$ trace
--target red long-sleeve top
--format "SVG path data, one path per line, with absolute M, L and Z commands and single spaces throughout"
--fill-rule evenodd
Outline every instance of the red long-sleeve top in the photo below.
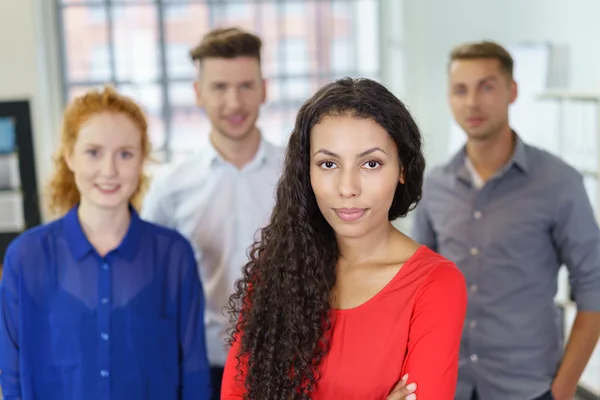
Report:
M 455 265 L 422 245 L 384 288 L 368 301 L 355 308 L 343 310 L 332 309 L 333 328 L 330 349 L 319 367 L 321 376 L 312 395 L 313 400 L 343 399 L 348 400 L 384 400 L 405 373 L 409 373 L 409 382 L 417 382 L 417 399 L 422 400 L 450 400 L 454 398 L 458 369 L 458 358 L 460 341 L 467 305 L 467 295 L 465 279 Z M 239 351 L 239 341 L 235 341 L 229 352 L 223 379 L 221 400 L 242 399 L 244 393 L 243 378 L 236 380 L 236 356 Z

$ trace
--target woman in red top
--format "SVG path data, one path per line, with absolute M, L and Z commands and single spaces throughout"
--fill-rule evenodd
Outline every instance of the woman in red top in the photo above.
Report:
M 453 264 L 395 229 L 390 221 L 407 214 L 420 199 L 425 165 L 419 129 L 402 103 L 383 86 L 371 80 L 346 78 L 324 86 L 301 107 L 289 141 L 284 170 L 277 191 L 277 201 L 269 225 L 262 230 L 261 238 L 253 247 L 250 260 L 230 302 L 233 332 L 222 385 L 222 399 L 286 400 L 291 399 L 345 400 L 377 400 L 392 399 L 453 400 L 457 376 L 459 343 L 466 310 L 466 290 L 464 277 Z M 403 378 L 407 373 L 417 388 L 412 395 L 405 397 Z

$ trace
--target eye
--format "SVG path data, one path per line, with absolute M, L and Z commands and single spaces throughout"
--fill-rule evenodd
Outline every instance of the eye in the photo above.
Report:
M 375 169 L 382 165 L 382 163 L 376 160 L 369 160 L 363 165 L 367 167 L 367 169 Z
M 133 153 L 132 153 L 128 151 L 122 151 L 121 153 L 121 157 L 124 159 L 129 159 L 129 158 L 133 157 Z
M 86 154 L 91 155 L 89 156 L 96 157 L 98 154 L 98 150 L 96 149 L 88 149 L 87 151 L 86 149 Z
M 334 162 L 330 161 L 323 161 L 317 164 L 324 169 L 333 169 L 336 165 Z

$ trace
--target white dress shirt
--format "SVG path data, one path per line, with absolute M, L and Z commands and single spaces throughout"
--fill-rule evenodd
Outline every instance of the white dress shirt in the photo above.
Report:
M 169 168 L 156 178 L 146 196 L 141 213 L 142 218 L 177 230 L 189 240 L 194 248 L 206 299 L 205 321 L 208 358 L 211 366 L 224 366 L 227 354 L 225 347 L 229 327 L 229 315 L 223 309 L 234 289 L 234 284 L 242 275 L 242 269 L 248 259 L 248 251 L 257 236 L 257 231 L 268 223 L 275 200 L 275 190 L 283 161 L 283 149 L 263 139 L 254 158 L 241 169 L 223 160 L 211 143 L 206 144 L 199 153 L 179 164 Z

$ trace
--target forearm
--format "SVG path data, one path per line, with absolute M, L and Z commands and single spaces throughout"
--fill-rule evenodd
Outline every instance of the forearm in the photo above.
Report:
M 600 336 L 600 312 L 578 312 L 576 316 L 560 367 L 553 383 L 553 392 L 557 399 L 567 398 L 571 398 L 575 392 L 580 378 L 592 354 Z

